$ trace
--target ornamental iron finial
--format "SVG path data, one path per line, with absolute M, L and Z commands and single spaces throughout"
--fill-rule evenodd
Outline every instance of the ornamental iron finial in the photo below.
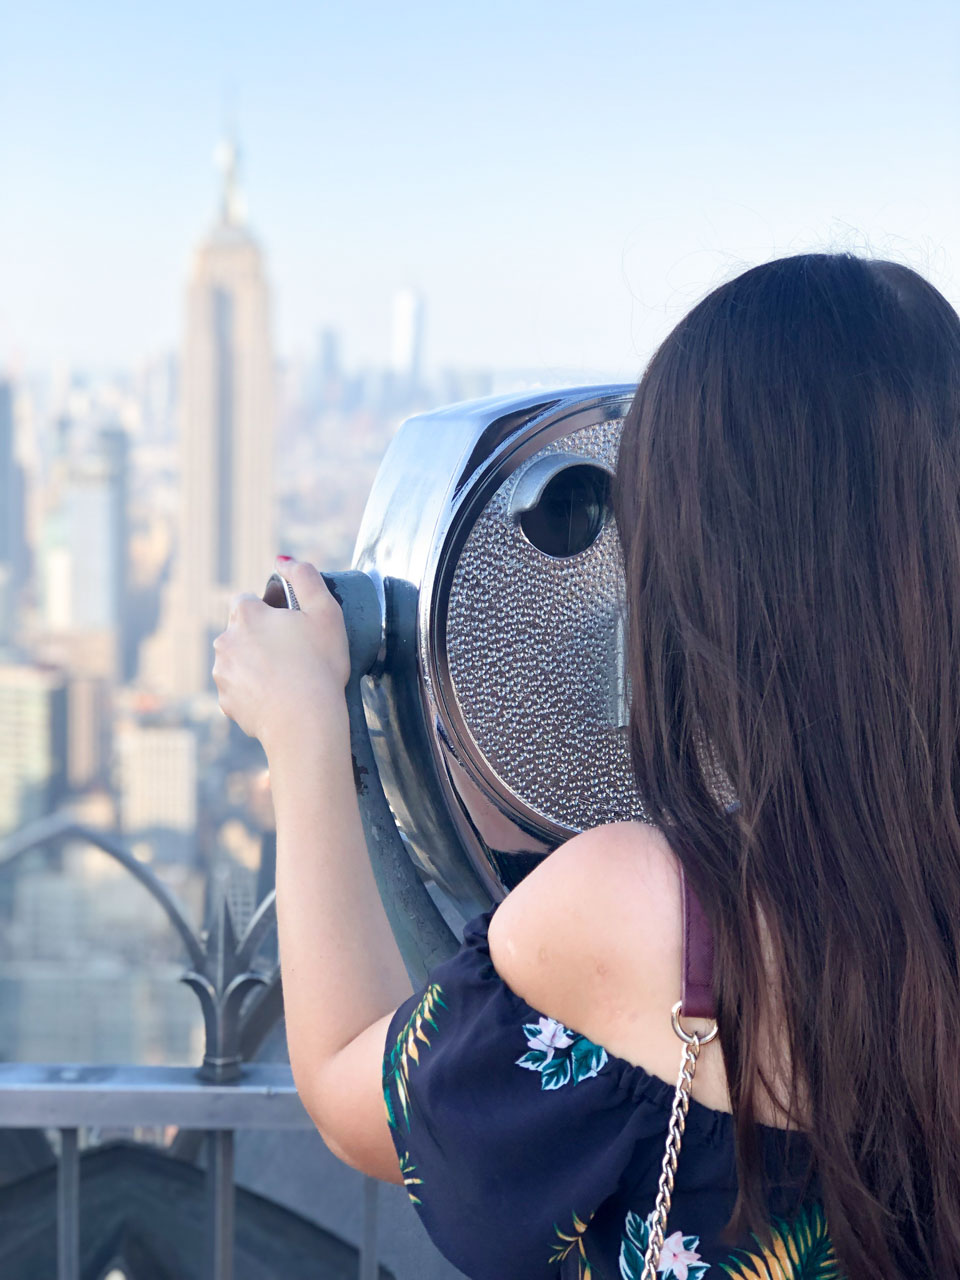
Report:
M 222 1083 L 238 1079 L 242 1073 L 242 1057 L 240 1051 L 240 1010 L 251 988 L 269 983 L 270 977 L 250 967 L 261 940 L 274 919 L 275 892 L 271 891 L 259 906 L 241 939 L 237 939 L 227 894 L 229 879 L 228 869 L 222 863 L 211 876 L 213 903 L 209 927 L 202 931 L 203 961 L 181 977 L 197 994 L 204 1016 L 206 1039 L 204 1059 L 198 1073 L 202 1079 Z

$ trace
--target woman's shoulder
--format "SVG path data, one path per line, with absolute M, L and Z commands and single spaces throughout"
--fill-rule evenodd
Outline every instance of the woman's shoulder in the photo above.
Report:
M 488 939 L 491 959 L 500 978 L 524 1000 L 614 1053 L 664 1080 L 676 1078 L 679 1044 L 671 1028 L 670 1009 L 681 993 L 682 905 L 678 860 L 660 830 L 640 822 L 618 822 L 587 830 L 560 846 L 501 901 L 490 921 Z M 695 1092 L 708 1105 L 726 1110 L 729 1106 L 718 1041 L 703 1050 Z
M 562 844 L 519 883 L 498 906 L 489 924 L 490 952 L 503 979 L 520 978 L 528 984 L 548 983 L 547 991 L 563 976 L 590 970 L 591 981 L 628 975 L 632 989 L 642 998 L 651 963 L 656 970 L 673 968 L 679 989 L 680 932 L 682 912 L 678 860 L 661 832 L 648 824 L 630 821 L 607 824 L 586 830 Z
M 572 921 L 577 915 L 571 909 L 580 904 L 585 909 L 595 905 L 612 908 L 626 896 L 634 906 L 638 896 L 641 904 L 653 895 L 669 904 L 672 896 L 678 912 L 680 901 L 678 861 L 663 833 L 652 825 L 637 821 L 622 821 L 597 826 L 584 831 L 561 844 L 516 886 L 499 905 L 496 915 L 501 919 L 532 920 L 548 906 L 564 910 Z

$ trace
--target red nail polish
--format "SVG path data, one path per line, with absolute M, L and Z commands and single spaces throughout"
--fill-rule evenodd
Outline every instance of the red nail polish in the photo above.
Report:
M 278 555 L 277 558 L 278 560 L 285 561 L 289 560 L 293 557 L 286 555 Z

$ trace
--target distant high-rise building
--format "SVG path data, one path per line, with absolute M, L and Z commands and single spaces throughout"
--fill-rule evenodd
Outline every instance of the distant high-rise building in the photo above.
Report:
M 0 562 L 7 563 L 11 560 L 13 552 L 13 530 L 10 518 L 10 499 L 13 489 L 13 469 L 15 465 L 14 441 L 13 406 L 12 388 L 9 382 L 0 381 Z
M 82 793 L 88 788 L 108 782 L 109 761 L 112 745 L 112 715 L 111 682 L 105 678 L 80 674 L 70 677 L 67 694 L 67 781 L 70 792 Z
M 165 443 L 174 436 L 177 390 L 177 360 L 174 353 L 166 352 L 142 364 L 137 379 L 142 416 L 140 435 L 141 442 L 150 444 Z
M 10 643 L 14 629 L 13 608 L 14 580 L 10 543 L 12 531 L 9 515 L 13 490 L 13 469 L 15 465 L 13 431 L 12 391 L 8 382 L 0 382 L 0 648 Z
M 340 334 L 335 329 L 325 328 L 320 332 L 318 347 L 318 362 L 320 375 L 326 383 L 339 379 L 342 373 Z
M 413 392 L 420 386 L 422 379 L 424 305 L 422 296 L 413 288 L 405 288 L 394 294 L 393 305 L 391 351 L 390 367 L 400 391 Z
M 0 838 L 28 822 L 51 813 L 65 795 L 67 784 L 67 678 L 62 670 L 46 664 L 0 663 Z
M 340 335 L 338 331 L 328 327 L 321 330 L 318 336 L 316 356 L 309 374 L 307 392 L 311 409 L 320 411 L 341 404 L 343 389 L 343 373 Z
M 233 143 L 223 143 L 217 153 L 224 177 L 219 221 L 196 252 L 188 288 L 180 375 L 181 505 L 176 558 L 157 633 L 143 649 L 142 679 L 158 692 L 176 698 L 217 691 L 212 678 L 214 637 L 227 626 L 230 597 L 241 591 L 262 592 L 276 556 L 273 481 L 275 426 L 274 360 L 271 337 L 271 304 L 261 248 L 245 226 L 237 183 L 237 151 Z
M 129 558 L 130 548 L 129 490 L 130 484 L 130 441 L 127 432 L 118 425 L 101 428 L 98 435 L 98 450 L 105 464 L 110 496 L 109 563 L 110 580 L 108 587 L 111 604 L 113 624 L 116 628 L 118 645 L 118 673 L 124 682 L 134 674 L 136 655 L 135 637 L 131 634 L 130 586 Z
M 65 471 L 59 503 L 47 514 L 40 551 L 42 612 L 46 635 L 38 642 L 71 669 L 80 670 L 80 664 L 56 647 L 65 633 L 82 639 L 89 657 L 89 638 L 93 632 L 103 637 L 92 673 L 124 681 L 130 673 L 131 656 L 124 662 L 128 597 L 128 436 L 122 428 L 101 428 L 94 450 L 71 464 L 63 460 Z
M 57 415 L 53 425 L 52 437 L 50 447 L 52 464 L 67 463 L 70 457 L 71 440 L 74 428 L 74 424 L 70 416 L 64 412 Z
M 119 727 L 115 736 L 116 785 L 120 801 L 120 821 L 123 834 L 130 842 L 145 840 L 151 844 L 155 857 L 162 861 L 191 862 L 196 844 L 198 773 L 198 746 L 195 731 L 189 727 L 127 723 Z
M 25 515 L 25 479 L 23 469 L 16 457 L 13 407 L 13 388 L 9 382 L 0 380 L 0 649 L 11 642 L 16 624 L 15 613 L 20 591 L 26 574 Z
M 122 629 L 127 579 L 128 520 L 127 505 L 127 464 L 128 442 L 126 434 L 121 428 L 101 429 L 97 452 L 76 467 L 67 489 L 67 510 L 73 558 L 72 607 L 72 624 L 79 629 Z

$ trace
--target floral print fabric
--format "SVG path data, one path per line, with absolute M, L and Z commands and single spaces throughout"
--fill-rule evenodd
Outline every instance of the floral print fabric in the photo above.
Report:
M 540 1072 L 542 1089 L 556 1089 L 571 1081 L 575 1083 L 596 1075 L 607 1061 L 606 1051 L 583 1036 L 569 1031 L 563 1025 L 552 1018 L 540 1016 L 536 1024 L 523 1024 L 529 1050 L 516 1060 L 518 1065 Z
M 396 1010 L 387 1032 L 382 1078 L 387 1119 L 410 1200 L 439 1250 L 471 1280 L 641 1280 L 674 1089 L 521 999 L 498 976 L 488 953 L 487 929 L 496 907 L 468 922 L 460 951 L 433 969 L 428 984 Z M 724 1280 L 729 1276 L 761 1280 L 840 1279 L 819 1204 L 798 1205 L 796 1193 L 803 1160 L 778 1130 L 765 1130 L 765 1148 L 780 1178 L 771 1200 L 771 1235 L 764 1244 L 751 1237 L 737 1250 L 719 1241 L 736 1197 L 732 1117 L 691 1102 L 658 1274 L 664 1280 Z

